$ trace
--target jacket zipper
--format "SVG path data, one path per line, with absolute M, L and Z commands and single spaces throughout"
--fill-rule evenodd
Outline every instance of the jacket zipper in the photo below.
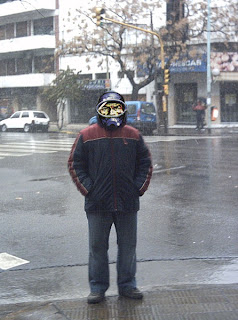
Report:
M 115 211 L 119 210 L 117 209 L 117 205 L 116 188 L 116 180 L 115 169 L 116 171 L 115 164 L 115 159 L 114 146 L 114 142 L 112 137 L 112 133 L 110 139 L 111 145 L 111 149 L 112 161 L 112 165 L 113 181 L 113 189 L 114 205 L 114 209 Z

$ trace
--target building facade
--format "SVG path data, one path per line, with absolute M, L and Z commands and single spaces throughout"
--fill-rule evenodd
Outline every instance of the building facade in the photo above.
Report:
M 46 111 L 53 120 L 56 116 L 56 111 L 41 97 L 40 93 L 42 88 L 49 85 L 55 77 L 57 66 L 57 62 L 54 55 L 56 46 L 58 25 L 57 8 L 57 1 L 53 0 L 34 0 L 25 2 L 17 1 L 2 1 L 0 3 L 0 110 L 2 114 L 8 115 L 15 111 L 25 109 L 37 109 Z
M 89 80 L 89 96 L 84 98 L 85 111 L 83 115 L 79 113 L 79 108 L 72 101 L 68 101 L 65 113 L 65 123 L 75 123 L 86 122 L 95 112 L 94 108 L 98 97 L 101 93 L 109 89 L 117 91 L 124 95 L 126 100 L 131 100 L 132 87 L 126 76 L 121 72 L 120 65 L 109 57 L 99 64 L 100 57 L 91 59 L 89 64 L 87 55 L 56 57 L 55 52 L 58 42 L 66 37 L 65 24 L 70 3 L 60 0 L 30 0 L 26 2 L 1 0 L 0 5 L 0 112 L 8 115 L 15 111 L 25 109 L 35 109 L 47 111 L 52 121 L 56 121 L 57 115 L 56 107 L 51 105 L 42 97 L 41 90 L 51 84 L 59 70 L 69 68 L 79 72 L 79 80 Z M 199 97 L 206 99 L 207 95 L 207 66 L 206 39 L 188 44 L 187 54 L 170 63 L 170 75 L 168 105 L 168 123 L 169 127 L 195 125 L 195 115 L 191 107 Z M 211 68 L 213 74 L 211 88 L 211 105 L 217 107 L 219 111 L 219 117 L 211 124 L 215 126 L 238 125 L 238 43 L 237 34 L 234 34 L 232 44 L 228 40 L 224 46 L 224 39 L 216 37 L 211 39 Z M 163 7 L 164 25 L 168 19 L 174 18 L 176 21 L 184 17 L 184 6 L 178 5 L 180 1 L 166 1 L 167 5 Z M 155 84 L 154 80 L 148 85 L 139 90 L 138 100 L 152 101 L 156 104 Z M 137 68 L 133 66 L 135 82 L 140 81 L 143 77 Z M 140 33 L 137 39 L 144 40 Z M 158 88 L 161 80 L 158 76 Z M 189 52 L 197 52 L 196 56 Z
M 199 97 L 206 100 L 207 96 L 207 52 L 206 33 L 204 38 L 193 41 L 186 41 L 187 45 L 187 53 L 182 55 L 174 61 L 172 60 L 169 67 L 170 71 L 169 93 L 168 100 L 168 124 L 170 127 L 177 126 L 195 126 L 195 114 L 191 107 Z M 232 41 L 213 33 L 211 39 L 211 59 L 210 61 L 212 74 L 211 91 L 211 106 L 217 107 L 219 112 L 218 118 L 212 122 L 212 126 L 223 126 L 238 125 L 238 43 L 237 30 L 231 30 L 232 36 Z M 98 66 L 98 62 L 100 58 L 90 60 L 90 68 L 88 68 L 87 56 L 75 57 L 62 57 L 60 63 L 62 70 L 68 67 L 80 72 L 81 79 L 90 79 L 92 96 L 100 86 L 101 90 L 111 89 L 119 92 L 125 96 L 126 100 L 131 100 L 132 87 L 126 76 L 121 73 L 119 64 L 109 58 Z M 182 1 L 176 0 L 166 1 L 167 5 L 163 7 L 164 24 L 172 19 L 174 24 L 185 16 L 185 7 Z M 138 99 L 143 100 L 156 102 L 155 84 L 153 80 L 151 83 L 143 88 L 139 92 Z M 71 108 L 68 113 L 68 122 L 75 122 L 80 121 L 80 115 L 78 118 L 74 116 L 75 111 Z M 136 82 L 140 80 L 143 75 L 141 76 L 139 71 L 134 65 L 134 77 Z M 160 77 L 158 77 L 158 87 L 161 88 Z M 182 36 L 186 37 L 186 33 Z

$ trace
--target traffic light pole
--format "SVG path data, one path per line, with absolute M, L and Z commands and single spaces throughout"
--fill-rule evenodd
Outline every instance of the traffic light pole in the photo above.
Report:
M 159 41 L 160 45 L 161 52 L 160 53 L 161 64 L 162 74 L 164 74 L 165 67 L 165 63 L 164 46 L 161 36 L 157 33 L 153 31 L 145 29 L 129 24 L 112 19 L 110 18 L 104 17 L 100 19 L 106 20 L 112 22 L 116 24 L 122 25 L 133 29 L 139 30 L 143 32 L 151 34 L 157 37 Z M 168 100 L 167 102 L 168 97 L 167 94 L 164 93 L 164 94 L 162 98 L 163 113 L 164 131 L 166 135 L 167 133 L 167 108 Z M 164 86 L 164 77 L 163 79 L 163 88 Z M 102 12 L 103 13 L 106 11 Z

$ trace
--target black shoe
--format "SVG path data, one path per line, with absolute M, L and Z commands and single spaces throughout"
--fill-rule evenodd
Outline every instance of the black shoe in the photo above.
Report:
M 137 300 L 143 299 L 143 293 L 139 290 L 136 288 L 128 288 L 130 289 L 125 289 L 120 291 L 119 294 L 121 296 L 132 299 L 139 299 Z
M 105 294 L 104 293 L 96 292 L 91 292 L 88 297 L 87 300 L 88 304 L 94 304 L 102 302 L 105 298 Z

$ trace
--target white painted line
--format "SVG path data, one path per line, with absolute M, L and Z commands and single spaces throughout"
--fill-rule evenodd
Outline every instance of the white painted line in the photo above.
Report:
M 211 139 L 224 138 L 228 136 L 158 136 L 144 136 L 144 139 L 146 143 L 164 142 L 180 141 L 187 140 L 192 140 L 207 139 Z
M 60 147 L 55 146 L 43 145 L 32 145 L 24 144 L 20 143 L 18 144 L 6 144 L 0 145 L 0 149 L 2 148 L 6 149 L 7 148 L 12 148 L 20 150 L 22 150 L 20 149 L 32 151 L 39 150 L 48 150 L 65 151 L 70 151 L 71 149 L 70 147 L 66 147 L 58 146 Z
M 41 146 L 44 145 L 48 147 L 52 146 L 59 147 L 65 147 L 63 146 L 68 147 L 70 146 L 74 143 L 58 143 L 47 141 L 29 141 L 25 142 L 20 142 L 16 144 L 15 142 L 8 142 L 9 145 L 14 145 L 14 144 L 18 145 L 35 146 L 39 146 L 37 145 Z
M 154 170 L 153 173 L 153 174 L 156 173 L 167 172 L 173 170 L 177 170 L 186 168 L 186 166 L 179 166 L 177 167 L 173 167 L 165 169 L 158 170 Z
M 11 148 L 7 147 L 6 148 L 2 146 L 0 146 L 0 152 L 16 153 L 22 153 L 31 152 L 31 150 L 26 148 L 24 149 L 20 149 L 13 147 L 15 148 Z
M 29 263 L 30 261 L 25 260 L 9 254 L 7 253 L 0 253 L 0 269 L 5 270 L 7 270 L 17 266 Z
M 19 157 L 24 156 L 28 156 L 32 154 L 33 153 L 26 153 L 20 154 L 16 153 L 18 154 L 14 153 L 6 153 L 0 152 L 0 156 L 7 157 L 5 156 Z

